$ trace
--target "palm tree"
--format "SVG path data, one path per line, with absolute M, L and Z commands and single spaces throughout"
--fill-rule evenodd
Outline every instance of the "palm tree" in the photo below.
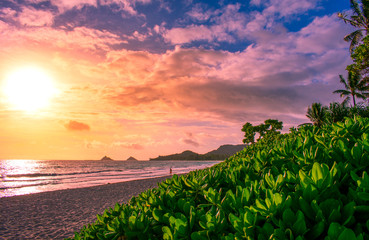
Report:
M 320 127 L 325 123 L 327 111 L 327 107 L 323 107 L 321 103 L 313 103 L 311 107 L 308 107 L 307 113 L 306 115 L 314 125 Z
M 344 76 L 340 75 L 339 74 L 340 80 L 340 82 L 344 85 L 345 89 L 342 89 L 334 91 L 333 93 L 339 93 L 341 98 L 346 96 L 344 103 L 347 103 L 350 99 L 351 96 L 353 99 L 353 105 L 356 106 L 356 102 L 355 97 L 357 98 L 366 99 L 369 95 L 369 86 L 367 81 L 363 81 L 361 78 L 360 74 L 356 73 L 352 71 L 349 71 L 348 74 L 347 80 L 342 77 Z
M 350 0 L 351 6 L 352 12 L 353 10 L 353 15 L 349 17 L 344 13 L 338 13 L 338 17 L 344 21 L 346 23 L 348 23 L 358 29 L 351 33 L 345 36 L 344 39 L 345 41 L 350 42 L 351 40 L 350 48 L 350 52 L 353 52 L 353 50 L 359 43 L 363 37 L 363 34 L 368 35 L 369 31 L 369 0 L 361 0 L 361 4 L 359 4 L 358 0 Z
M 329 123 L 333 123 L 344 120 L 344 118 L 349 116 L 349 109 L 346 105 L 344 101 L 344 103 L 332 102 L 329 107 L 327 114 L 327 118 L 326 118 Z

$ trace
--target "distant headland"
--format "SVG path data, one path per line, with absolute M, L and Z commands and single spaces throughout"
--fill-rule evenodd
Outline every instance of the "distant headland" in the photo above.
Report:
M 127 159 L 125 160 L 127 161 L 139 161 L 137 159 L 131 156 Z
M 237 145 L 223 145 L 221 146 L 217 149 L 204 154 L 199 154 L 195 152 L 188 150 L 185 151 L 181 153 L 173 154 L 164 156 L 160 156 L 156 158 L 150 158 L 150 161 L 171 160 L 223 160 L 227 158 L 244 149 L 244 148 L 248 146 L 244 144 L 241 144 Z
M 115 161 L 109 157 L 105 156 L 99 161 Z

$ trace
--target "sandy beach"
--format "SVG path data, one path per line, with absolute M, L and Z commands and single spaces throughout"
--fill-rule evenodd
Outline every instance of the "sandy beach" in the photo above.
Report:
M 126 203 L 132 196 L 136 196 L 147 189 L 156 187 L 158 183 L 169 177 L 160 177 L 105 185 L 85 188 L 63 190 L 33 194 L 12 197 L 0 198 L 0 239 L 62 239 L 73 236 L 75 231 L 79 231 L 84 225 L 95 222 L 97 214 L 102 214 L 104 210 L 115 205 L 115 203 Z

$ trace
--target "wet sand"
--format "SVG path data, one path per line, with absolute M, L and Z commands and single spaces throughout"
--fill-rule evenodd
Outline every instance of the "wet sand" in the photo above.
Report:
M 62 239 L 74 236 L 74 232 L 80 230 L 84 225 L 95 222 L 97 214 L 102 214 L 104 210 L 110 207 L 114 207 L 117 202 L 124 203 L 128 202 L 131 198 L 148 189 L 156 187 L 158 183 L 171 176 L 164 177 L 145 179 L 85 188 L 63 190 L 10 197 L 0 198 L 0 239 Z

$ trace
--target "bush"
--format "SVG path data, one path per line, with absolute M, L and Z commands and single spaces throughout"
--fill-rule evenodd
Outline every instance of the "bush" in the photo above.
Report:
M 369 120 L 359 117 L 330 125 L 325 125 L 320 128 L 313 126 L 304 126 L 287 134 L 280 134 L 277 141 L 261 140 L 223 162 L 208 169 L 195 171 L 181 177 L 175 176 L 159 184 L 157 188 L 149 190 L 130 200 L 129 204 L 116 204 L 114 208 L 107 209 L 103 215 L 97 217 L 97 221 L 76 233 L 74 239 L 229 239 L 369 239 L 369 177 L 368 173 L 369 157 Z

